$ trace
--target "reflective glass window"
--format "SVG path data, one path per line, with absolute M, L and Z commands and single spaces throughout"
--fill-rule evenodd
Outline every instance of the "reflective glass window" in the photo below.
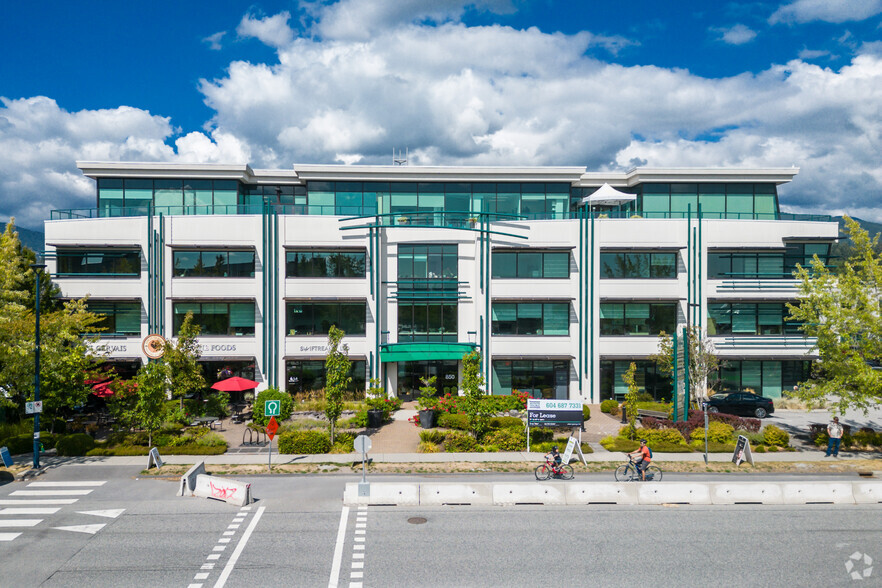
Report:
M 193 312 L 194 322 L 200 326 L 202 336 L 211 335 L 242 336 L 254 335 L 255 329 L 255 306 L 253 302 L 174 302 L 173 307 L 173 328 L 175 333 L 179 332 L 187 312 Z
M 335 325 L 349 335 L 359 336 L 365 334 L 367 310 L 366 302 L 362 301 L 354 302 L 290 302 L 286 304 L 286 329 L 289 336 L 327 335 L 331 326 Z
M 75 249 L 57 249 L 56 253 L 57 265 L 56 277 L 75 276 L 140 277 L 141 267 L 140 249 L 93 249 L 77 248 Z

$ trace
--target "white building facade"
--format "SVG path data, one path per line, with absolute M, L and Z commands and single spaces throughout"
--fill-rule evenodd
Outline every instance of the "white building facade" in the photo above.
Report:
M 530 392 L 533 396 L 595 402 L 624 395 L 623 372 L 635 361 L 638 385 L 657 399 L 671 398 L 671 379 L 659 374 L 650 356 L 658 351 L 658 336 L 694 324 L 705 329 L 723 360 L 720 389 L 751 389 L 774 398 L 808 376 L 811 344 L 786 317 L 786 303 L 796 301 L 795 263 L 806 264 L 815 253 L 826 260 L 839 228 L 829 217 L 781 214 L 776 187 L 793 179 L 797 169 L 634 169 L 624 173 L 590 173 L 579 167 L 442 167 L 297 165 L 288 170 L 259 170 L 243 165 L 78 162 L 83 173 L 97 182 L 95 209 L 54 211 L 45 228 L 49 270 L 67 298 L 89 297 L 89 308 L 106 316 L 102 341 L 121 373 L 131 373 L 146 360 L 141 341 L 154 332 L 171 339 L 188 311 L 201 326 L 202 360 L 209 383 L 236 374 L 297 394 L 323 388 L 328 329 L 335 324 L 345 330 L 356 388 L 375 377 L 394 395 L 413 397 L 423 377 L 437 375 L 439 394 L 458 390 L 463 353 L 479 350 L 490 393 Z M 625 194 L 618 202 L 585 203 L 605 183 Z

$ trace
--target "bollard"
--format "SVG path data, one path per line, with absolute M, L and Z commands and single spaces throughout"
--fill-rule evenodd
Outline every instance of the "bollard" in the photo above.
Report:
M 628 422 L 627 419 L 627 410 L 625 404 L 621 405 L 621 415 L 622 413 L 621 423 L 624 424 Z

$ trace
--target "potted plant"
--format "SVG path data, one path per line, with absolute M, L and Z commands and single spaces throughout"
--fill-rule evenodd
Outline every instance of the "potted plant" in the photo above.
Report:
M 378 379 L 374 378 L 370 380 L 370 387 L 366 395 L 366 403 L 368 407 L 367 414 L 367 428 L 379 428 L 388 417 L 386 413 L 387 405 L 385 391 Z
M 420 389 L 421 394 L 418 401 L 420 427 L 427 429 L 435 427 L 436 416 L 435 412 L 438 402 L 435 384 L 437 379 L 436 375 L 429 378 L 421 378 L 422 385 Z
M 402 225 L 406 225 L 409 221 L 408 217 L 404 216 L 401 216 L 397 218 L 397 220 L 398 224 Z
M 479 222 L 479 218 L 477 217 L 472 216 L 467 219 L 471 226 L 473 227 Z

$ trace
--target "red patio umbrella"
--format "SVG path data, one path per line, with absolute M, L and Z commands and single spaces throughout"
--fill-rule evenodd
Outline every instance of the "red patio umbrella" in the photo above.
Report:
M 229 392 L 236 391 L 242 391 L 255 389 L 259 385 L 258 382 L 236 376 L 235 376 L 217 382 L 210 387 L 213 389 Z
M 114 393 L 109 387 L 110 381 L 109 381 L 96 384 L 92 386 L 93 391 L 92 394 L 99 398 L 103 398 L 108 397 L 114 395 Z

